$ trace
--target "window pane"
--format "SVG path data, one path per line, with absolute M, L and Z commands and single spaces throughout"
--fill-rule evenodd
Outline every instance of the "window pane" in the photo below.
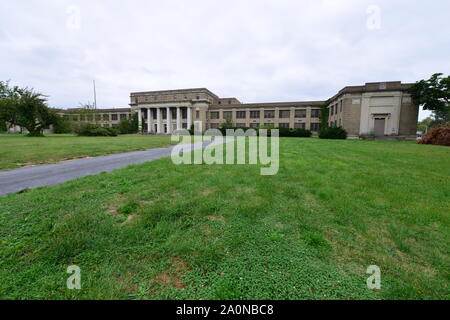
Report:
M 260 112 L 258 111 L 251 111 L 250 114 L 250 118 L 254 119 L 258 119 L 260 116 Z
M 290 116 L 290 111 L 288 110 L 280 110 L 279 113 L 279 118 L 289 118 Z
M 274 118 L 275 116 L 275 112 L 272 110 L 268 111 L 264 111 L 264 117 L 267 118 Z
M 246 111 L 237 111 L 236 114 L 236 118 L 241 119 L 245 119 L 246 117 Z
M 306 109 L 302 109 L 300 110 L 296 110 L 295 113 L 295 117 L 298 118 L 306 118 Z

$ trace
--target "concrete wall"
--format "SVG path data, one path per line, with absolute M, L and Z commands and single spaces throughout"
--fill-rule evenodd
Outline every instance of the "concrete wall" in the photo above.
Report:
M 419 110 L 412 102 L 411 96 L 407 94 L 403 94 L 403 96 L 400 114 L 399 135 L 411 136 L 415 136 L 417 132 L 417 122 Z

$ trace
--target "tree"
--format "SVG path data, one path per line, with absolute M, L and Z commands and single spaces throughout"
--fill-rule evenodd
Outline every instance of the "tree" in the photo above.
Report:
M 444 123 L 450 121 L 450 76 L 444 77 L 442 73 L 435 73 L 427 80 L 422 80 L 414 84 L 408 91 L 410 93 L 415 104 L 422 106 L 424 110 L 429 110 L 433 112 L 434 122 L 430 124 L 434 126 L 440 123 Z
M 7 126 L 6 121 L 0 119 L 0 132 L 6 132 L 8 130 Z
M 12 125 L 17 125 L 28 130 L 30 136 L 41 136 L 44 129 L 57 122 L 57 115 L 55 110 L 50 109 L 47 105 L 47 100 L 45 96 L 29 88 L 9 87 L 9 82 L 0 82 L 0 119 Z
M 18 87 L 9 87 L 9 81 L 4 82 L 0 80 L 0 120 L 6 127 L 6 131 L 11 127 L 17 122 L 17 113 L 15 109 L 18 98 Z
M 221 123 L 220 128 L 225 129 L 231 129 L 233 128 L 233 124 L 231 119 L 230 117 L 226 117 L 225 121 Z
M 418 128 L 417 126 L 418 131 L 421 131 L 422 133 L 426 133 L 430 127 L 433 122 L 434 122 L 433 118 L 429 117 L 428 117 L 424 119 L 423 120 L 418 122 Z

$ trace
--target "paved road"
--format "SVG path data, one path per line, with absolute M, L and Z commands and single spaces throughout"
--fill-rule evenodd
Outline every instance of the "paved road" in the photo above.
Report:
M 144 151 L 131 152 L 98 157 L 75 160 L 59 164 L 43 165 L 22 168 L 0 172 L 0 196 L 25 190 L 43 186 L 50 186 L 60 184 L 72 180 L 90 175 L 98 174 L 102 172 L 109 172 L 113 170 L 125 167 L 132 164 L 139 164 L 170 156 L 174 146 L 169 147 L 152 149 Z M 181 152 L 187 152 L 204 147 L 211 143 L 198 143 L 191 145 L 181 145 Z M 217 140 L 214 144 L 223 142 Z

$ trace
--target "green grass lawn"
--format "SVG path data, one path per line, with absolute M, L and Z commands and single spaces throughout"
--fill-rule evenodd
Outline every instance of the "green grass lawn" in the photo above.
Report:
M 52 163 L 64 160 L 90 156 L 92 157 L 117 153 L 135 151 L 166 146 L 171 144 L 169 136 L 122 135 L 115 137 L 78 137 L 74 135 L 49 134 L 44 137 L 27 137 L 23 135 L 11 134 L 4 134 L 0 136 L 0 170 L 4 170 L 16 168 L 28 165 L 33 165 L 47 163 Z
M 365 141 L 339 141 L 286 138 L 280 142 L 280 170 L 276 176 L 261 176 L 257 165 L 173 165 L 170 159 L 163 159 L 69 182 L 58 186 L 41 188 L 0 198 L 0 298 L 20 299 L 266 299 L 449 299 L 450 165 L 450 148 L 401 142 Z M 81 267 L 82 290 L 66 290 L 67 266 L 72 264 Z M 368 265 L 378 265 L 381 269 L 381 290 L 373 291 L 366 287 Z

